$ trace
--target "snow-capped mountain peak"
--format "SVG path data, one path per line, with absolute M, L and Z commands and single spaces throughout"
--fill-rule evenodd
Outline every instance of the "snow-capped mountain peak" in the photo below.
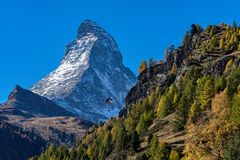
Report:
M 90 20 L 86 20 L 82 22 L 79 27 L 78 30 L 77 38 L 79 39 L 79 38 L 88 34 L 92 34 L 99 35 L 105 33 L 106 33 L 104 29 L 97 24 L 96 22 Z
M 114 39 L 114 38 L 95 22 L 86 19 L 80 26 L 78 30 L 77 39 L 66 45 L 66 51 L 59 67 L 37 83 L 31 88 L 32 91 L 48 98 L 52 100 L 59 105 L 83 118 L 94 122 L 103 121 L 112 116 L 117 115 L 119 111 L 124 105 L 124 99 L 129 89 L 135 84 L 136 78 L 132 72 L 122 64 L 122 56 Z M 109 97 L 113 98 L 113 105 L 105 104 L 105 99 Z

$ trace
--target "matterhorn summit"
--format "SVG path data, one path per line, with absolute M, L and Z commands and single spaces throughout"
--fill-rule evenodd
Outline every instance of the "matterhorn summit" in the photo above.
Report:
M 104 121 L 113 116 L 117 115 L 119 111 L 124 105 L 124 99 L 130 89 L 136 82 L 136 77 L 130 70 L 123 65 L 122 60 L 123 58 L 113 37 L 95 22 L 86 19 L 79 27 L 77 35 L 77 39 L 67 45 L 65 54 L 58 68 L 31 87 L 31 91 L 48 98 L 60 106 L 77 115 L 84 119 L 94 122 Z M 106 103 L 106 99 L 108 99 L 111 98 L 111 103 Z

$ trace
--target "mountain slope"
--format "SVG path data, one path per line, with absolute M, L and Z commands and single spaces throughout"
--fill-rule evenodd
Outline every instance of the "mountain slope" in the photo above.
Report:
M 181 159 L 192 160 L 198 159 L 209 160 L 217 160 L 221 159 L 230 160 L 234 160 L 239 159 L 240 155 L 240 115 L 240 51 L 240 27 L 222 24 L 210 26 L 203 30 L 199 25 L 192 25 L 191 30 L 186 33 L 183 40 L 183 44 L 177 48 L 169 47 L 166 53 L 166 61 L 147 68 L 140 73 L 137 84 L 131 89 L 126 98 L 126 107 L 120 113 L 119 117 L 108 120 L 105 124 L 100 124 L 96 127 L 91 128 L 77 147 L 64 152 L 64 155 L 69 158 L 92 159 L 106 159 L 113 160 L 134 159 L 139 160 L 152 159 L 157 160 L 166 159 L 177 160 Z M 40 159 L 45 156 L 45 159 L 50 159 L 54 156 L 60 159 L 61 153 L 54 152 L 48 156 L 49 149 L 39 156 L 32 159 Z
M 18 113 L 17 112 L 25 117 L 42 117 L 61 116 L 73 116 L 73 114 L 60 107 L 46 98 L 38 95 L 29 91 L 24 89 L 17 85 L 14 89 L 10 94 L 6 103 L 0 105 L 4 109 L 0 111 L 7 113 L 8 110 L 11 113 L 10 111 L 14 112 Z
M 0 160 L 24 160 L 34 155 L 37 155 L 41 153 L 44 149 L 46 145 L 46 142 L 40 137 L 32 132 L 26 131 L 20 128 L 7 123 L 1 120 L 0 121 L 0 142 L 1 140 L 0 147 Z
M 7 102 L 0 105 L 0 119 L 12 125 L 30 132 L 33 132 L 40 137 L 45 140 L 45 143 L 53 143 L 56 145 L 65 144 L 69 146 L 75 144 L 76 140 L 82 137 L 87 129 L 92 125 L 92 123 L 81 119 L 46 98 L 38 95 L 28 90 L 24 89 L 17 85 L 14 89 L 10 94 Z
M 129 89 L 134 85 L 136 78 L 132 72 L 122 64 L 122 56 L 115 41 L 112 36 L 107 33 L 104 29 L 94 22 L 87 20 L 82 22 L 78 30 L 77 39 L 70 43 L 66 47 L 66 52 L 62 61 L 59 67 L 37 83 L 31 88 L 32 91 L 38 94 L 46 97 L 52 100 L 59 105 L 71 112 L 78 115 L 82 118 L 95 122 L 104 121 L 110 117 L 116 115 L 122 107 L 124 103 L 124 99 Z M 113 99 L 113 104 L 109 105 L 105 104 L 105 99 L 109 98 L 109 97 Z

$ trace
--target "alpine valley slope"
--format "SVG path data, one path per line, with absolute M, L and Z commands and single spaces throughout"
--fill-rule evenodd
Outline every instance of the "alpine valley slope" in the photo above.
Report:
M 70 112 L 67 111 L 53 102 L 44 97 L 38 95 L 28 90 L 24 89 L 17 85 L 9 95 L 7 102 L 0 104 L 0 142 L 1 140 L 0 149 L 0 160 L 24 160 L 34 155 L 39 155 L 49 143 L 53 144 L 57 146 L 61 144 L 68 146 L 75 145 L 75 142 L 83 137 L 86 131 L 92 124 L 91 122 L 85 121 L 76 116 Z
M 0 121 L 4 121 L 4 122 L 17 127 L 26 131 L 30 131 L 44 139 L 46 143 L 52 143 L 56 145 L 64 144 L 67 145 L 74 145 L 76 140 L 84 136 L 86 130 L 93 124 L 83 120 L 71 113 L 67 111 L 53 102 L 44 97 L 40 96 L 25 89 L 24 89 L 17 85 L 14 89 L 10 94 L 6 103 L 0 104 Z M 0 137 L 0 140 L 2 140 L 6 137 Z M 18 145 L 14 147 L 19 147 Z
M 96 123 L 100 121 L 104 121 L 113 116 L 117 115 L 124 105 L 124 99 L 130 89 L 136 82 L 136 77 L 131 71 L 122 64 L 122 56 L 113 37 L 109 34 L 95 22 L 86 19 L 80 26 L 78 30 L 77 39 L 67 45 L 65 54 L 59 67 L 41 80 L 31 87 L 31 91 L 48 98 L 60 106 L 77 115 L 84 119 L 89 120 Z M 109 105 L 105 104 L 105 99 L 109 97 L 113 99 L 113 104 Z

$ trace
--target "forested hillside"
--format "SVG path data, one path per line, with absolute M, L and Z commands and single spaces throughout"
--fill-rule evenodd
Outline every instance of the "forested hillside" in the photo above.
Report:
M 77 145 L 70 148 L 63 146 L 56 148 L 52 145 L 38 157 L 30 158 L 33 160 L 62 160 L 89 159 L 93 160 L 110 159 L 130 159 L 145 160 L 149 159 L 158 160 L 217 160 L 221 159 L 230 160 L 236 160 L 240 159 L 240 56 L 240 28 L 235 22 L 233 25 L 219 24 L 221 25 L 210 25 L 204 29 L 198 25 L 192 25 L 190 30 L 186 34 L 183 39 L 182 45 L 176 48 L 173 45 L 167 48 L 165 54 L 165 62 L 161 61 L 157 62 L 151 59 L 148 64 L 145 60 L 140 66 L 138 80 L 137 84 L 131 89 L 126 98 L 126 105 L 117 118 L 112 118 L 102 125 L 102 123 L 89 129 L 85 136 Z
M 1 148 L 0 153 L 0 160 L 12 160 L 10 159 L 19 160 L 26 159 L 34 155 L 39 154 L 45 149 L 46 143 L 42 138 L 33 132 L 28 131 L 10 124 L 1 120 L 0 121 L 0 141 L 1 139 L 0 148 Z

